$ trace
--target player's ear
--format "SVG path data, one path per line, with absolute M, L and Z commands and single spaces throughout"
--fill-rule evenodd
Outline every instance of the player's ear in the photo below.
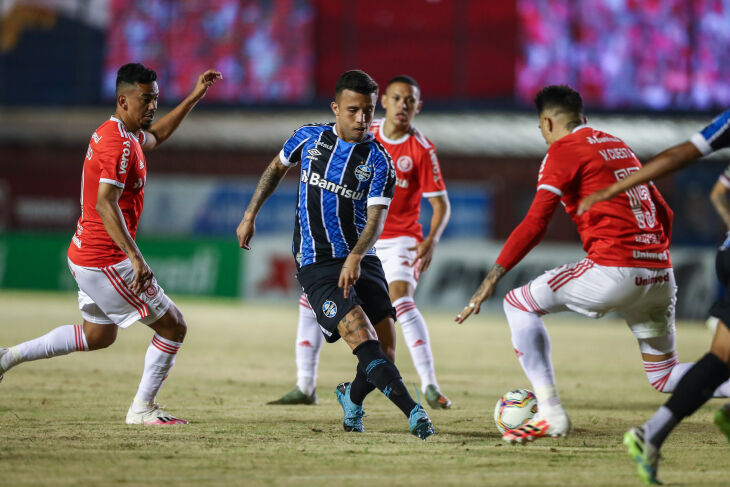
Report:
M 384 110 L 386 107 L 386 102 L 387 98 L 386 93 L 383 93 L 381 96 L 380 100 L 381 102 L 381 106 Z
M 415 113 L 417 114 L 420 113 L 421 110 L 423 105 L 423 101 L 421 100 L 419 100 L 417 104 Z
M 335 116 L 337 117 L 339 113 L 339 109 L 338 105 L 336 101 L 332 101 L 330 106 Z
M 126 110 L 128 109 L 128 105 L 127 98 L 125 94 L 120 94 L 117 96 L 117 100 L 118 106 L 119 106 Z

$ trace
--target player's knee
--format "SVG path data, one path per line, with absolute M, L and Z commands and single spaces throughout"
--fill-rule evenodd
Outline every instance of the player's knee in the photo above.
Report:
M 187 325 L 183 316 L 179 309 L 175 305 L 171 305 L 167 313 L 157 321 L 149 326 L 156 332 L 163 337 L 178 342 L 183 342 L 187 332 Z
M 113 334 L 111 331 L 112 326 L 110 326 L 110 331 L 85 331 L 85 335 L 89 350 L 92 351 L 107 348 L 115 342 L 116 336 L 116 329 Z
M 381 342 L 381 346 L 384 354 L 393 362 L 395 362 L 395 348 L 394 344 L 385 344 Z

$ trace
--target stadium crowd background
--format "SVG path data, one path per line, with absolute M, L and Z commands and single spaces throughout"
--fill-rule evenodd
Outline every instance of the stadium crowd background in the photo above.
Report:
M 112 112 L 114 75 L 120 64 L 139 61 L 159 72 L 162 112 L 189 91 L 197 74 L 210 67 L 223 71 L 224 79 L 185 122 L 176 137 L 149 157 L 150 173 L 139 244 L 168 292 L 296 301 L 298 293 L 289 248 L 296 191 L 295 174 L 264 208 L 252 256 L 240 252 L 233 234 L 259 173 L 295 127 L 307 122 L 332 119 L 328 107 L 336 77 L 345 69 L 362 68 L 382 84 L 395 75 L 409 73 L 421 83 L 425 105 L 416 125 L 436 143 L 454 212 L 433 265 L 419 288 L 423 303 L 458 309 L 485 274 L 503 240 L 524 215 L 533 197 L 538 166 L 545 152 L 530 99 L 545 84 L 568 83 L 584 94 L 590 124 L 624 138 L 644 161 L 663 148 L 687 138 L 730 104 L 730 0 L 589 0 L 451 0 L 374 0 L 354 3 L 319 0 L 34 0 L 5 0 L 0 5 L 0 288 L 74 289 L 64 255 L 78 215 L 80 170 L 91 131 Z M 678 310 L 681 317 L 701 319 L 717 291 L 713 286 L 714 249 L 726 231 L 710 205 L 707 193 L 729 159 L 721 153 L 705 163 L 657 182 L 675 212 L 672 254 L 680 290 Z M 551 224 L 546 239 L 553 244 L 539 248 L 501 283 L 505 291 L 545 268 L 582 256 L 574 225 L 561 212 Z

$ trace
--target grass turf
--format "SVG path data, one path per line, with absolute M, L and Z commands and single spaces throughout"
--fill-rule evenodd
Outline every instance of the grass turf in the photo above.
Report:
M 319 406 L 267 406 L 263 404 L 289 391 L 295 383 L 294 346 L 297 303 L 250 304 L 224 300 L 178 299 L 188 324 L 189 334 L 158 400 L 173 413 L 192 421 L 188 426 L 164 428 L 126 426 L 123 419 L 137 386 L 151 331 L 139 323 L 122 332 L 109 349 L 23 364 L 7 373 L 0 387 L 0 480 L 7 486 L 140 485 L 446 485 L 597 486 L 640 485 L 633 464 L 620 443 L 624 430 L 647 419 L 667 397 L 649 387 L 634 338 L 621 322 L 608 320 L 593 321 L 561 314 L 547 318 L 559 388 L 574 425 L 573 435 L 561 440 L 544 439 L 524 447 L 503 444 L 491 417 L 496 398 L 509 389 L 529 386 L 511 349 L 508 327 L 502 315 L 479 315 L 458 326 L 450 314 L 426 312 L 441 388 L 455 403 L 450 411 L 430 411 L 438 434 L 423 442 L 407 433 L 407 419 L 377 391 L 366 398 L 365 434 L 345 434 L 341 427 L 341 410 L 332 391 L 339 382 L 353 378 L 355 360 L 343 343 L 324 346 L 320 364 Z M 665 445 L 659 477 L 669 485 L 727 485 L 728 443 L 711 422 L 711 414 L 722 402 L 715 399 L 679 427 Z M 0 345 L 8 346 L 41 335 L 57 325 L 81 322 L 74 295 L 2 291 L 0 295 Z M 706 352 L 711 338 L 704 327 L 680 322 L 677 342 L 681 360 L 694 360 Z M 408 385 L 419 382 L 407 351 L 400 342 L 397 363 Z

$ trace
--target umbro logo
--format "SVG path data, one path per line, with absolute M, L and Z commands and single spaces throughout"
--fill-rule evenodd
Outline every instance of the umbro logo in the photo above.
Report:
M 315 148 L 312 149 L 310 149 L 307 151 L 310 156 L 310 158 L 314 159 L 318 156 L 323 154 L 317 149 Z

